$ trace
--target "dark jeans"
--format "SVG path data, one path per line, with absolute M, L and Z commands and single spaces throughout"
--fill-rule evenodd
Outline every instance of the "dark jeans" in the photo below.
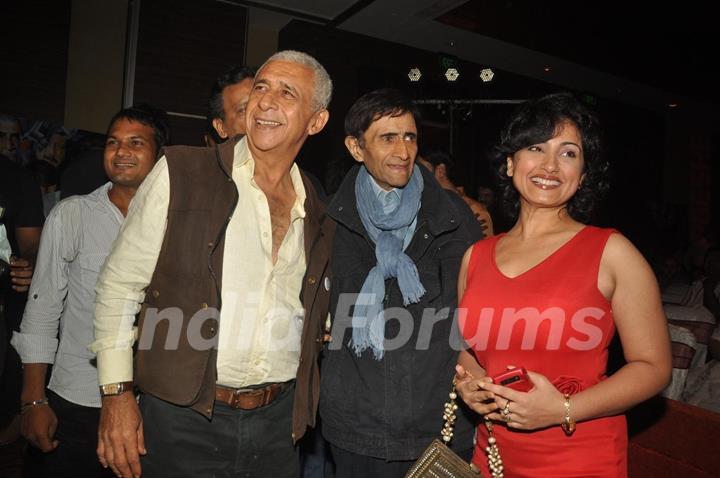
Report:
M 358 454 L 339 448 L 335 445 L 331 445 L 331 449 L 333 460 L 335 464 L 335 476 L 338 478 L 364 478 L 368 477 L 379 478 L 403 478 L 415 462 L 415 460 L 407 461 L 387 461 L 383 459 Z M 472 456 L 472 449 L 457 454 L 469 463 Z
M 102 468 L 98 460 L 96 452 L 100 409 L 78 405 L 68 401 L 51 391 L 47 390 L 49 402 L 58 420 L 58 425 L 55 437 L 59 442 L 58 447 L 52 452 L 44 453 L 30 445 L 26 465 L 25 476 L 34 478 L 48 477 L 57 478 L 84 477 L 97 478 L 114 476 L 110 470 Z
M 333 460 L 335 464 L 335 474 L 337 478 L 363 478 L 367 477 L 380 478 L 403 478 L 414 462 L 415 461 L 387 461 L 383 459 L 357 454 L 331 445 L 331 449 Z
M 302 478 L 334 478 L 334 471 L 330 455 L 330 445 L 324 438 L 321 433 L 321 426 L 319 415 L 316 419 L 315 427 L 311 429 L 309 428 L 299 444 L 302 470 Z
M 141 395 L 140 406 L 143 418 L 147 454 L 141 460 L 144 478 L 205 477 L 209 478 L 262 477 L 294 478 L 299 476 L 300 469 L 298 451 L 293 445 L 291 435 L 291 426 L 294 386 L 288 386 L 274 402 L 264 407 L 249 411 L 233 409 L 217 401 L 211 421 L 192 409 L 171 404 L 150 395 Z

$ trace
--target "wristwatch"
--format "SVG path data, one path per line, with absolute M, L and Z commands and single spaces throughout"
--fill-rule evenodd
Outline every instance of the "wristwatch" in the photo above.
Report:
M 125 392 L 133 390 L 133 381 L 128 381 L 126 382 L 120 382 L 100 385 L 100 393 L 102 397 L 109 396 L 114 396 L 119 395 Z

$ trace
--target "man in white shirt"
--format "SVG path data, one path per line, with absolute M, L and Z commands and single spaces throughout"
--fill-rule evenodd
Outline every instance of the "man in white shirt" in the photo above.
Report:
M 21 357 L 24 367 L 21 413 L 21 432 L 32 445 L 49 455 L 38 457 L 37 469 L 32 468 L 32 476 L 75 477 L 108 476 L 95 460 L 96 434 L 100 413 L 100 399 L 94 355 L 86 349 L 93 340 L 92 327 L 95 283 L 137 188 L 151 170 L 168 135 L 164 114 L 149 107 L 134 107 L 121 110 L 110 121 L 104 154 L 104 167 L 110 181 L 88 195 L 71 197 L 60 202 L 49 214 L 42 236 L 33 280 L 19 333 L 15 332 L 12 343 Z M 46 376 L 49 363 L 53 365 L 52 374 L 46 391 Z
M 258 71 L 246 111 L 247 135 L 211 148 L 169 147 L 139 192 L 99 279 L 93 350 L 97 352 L 102 404 L 97 456 L 119 476 L 297 476 L 300 468 L 295 443 L 314 422 L 319 386 L 317 359 L 322 343 L 322 324 L 326 316 L 330 282 L 327 276 L 331 232 L 325 222 L 324 206 L 293 160 L 307 137 L 321 131 L 327 122 L 332 85 L 325 69 L 308 54 L 286 50 L 273 55 Z M 137 350 L 133 368 L 134 315 L 139 311 Z M 139 409 L 132 390 L 135 384 L 142 391 Z

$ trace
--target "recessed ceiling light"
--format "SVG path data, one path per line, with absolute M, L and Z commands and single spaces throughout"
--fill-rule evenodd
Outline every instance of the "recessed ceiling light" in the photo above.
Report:
M 455 68 L 448 68 L 445 73 L 445 75 L 446 79 L 450 82 L 455 82 L 458 78 L 460 76 L 459 71 Z
M 493 69 L 491 68 L 483 68 L 480 72 L 480 79 L 484 81 L 483 82 L 487 83 L 491 81 L 495 76 L 495 72 L 491 70 Z
M 418 82 L 422 76 L 421 72 L 419 68 L 416 67 L 409 70 L 408 77 L 411 82 Z
M 494 77 L 494 73 L 492 69 L 490 68 L 483 68 L 480 73 L 480 77 L 483 82 L 488 82 L 492 81 Z

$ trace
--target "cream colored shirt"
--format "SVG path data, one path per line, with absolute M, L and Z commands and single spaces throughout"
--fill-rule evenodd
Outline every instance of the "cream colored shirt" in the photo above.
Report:
M 277 263 L 272 264 L 272 229 L 268 201 L 253 179 L 255 165 L 244 138 L 235 147 L 232 175 L 239 193 L 238 204 L 227 228 L 223 260 L 222 295 L 223 306 L 220 312 L 217 369 L 219 384 L 235 387 L 290 380 L 296 376 L 300 352 L 300 339 L 304 314 L 300 298 L 300 291 L 306 267 L 304 247 L 305 192 L 297 164 L 292 166 L 290 173 L 296 197 L 291 213 L 291 225 L 279 249 Z M 98 280 L 95 314 L 95 340 L 90 347 L 97 355 L 99 383 L 105 384 L 132 380 L 132 346 L 137 333 L 132 325 L 153 274 L 165 232 L 169 197 L 169 176 L 165 158 L 161 158 L 138 190 L 118 238 Z

